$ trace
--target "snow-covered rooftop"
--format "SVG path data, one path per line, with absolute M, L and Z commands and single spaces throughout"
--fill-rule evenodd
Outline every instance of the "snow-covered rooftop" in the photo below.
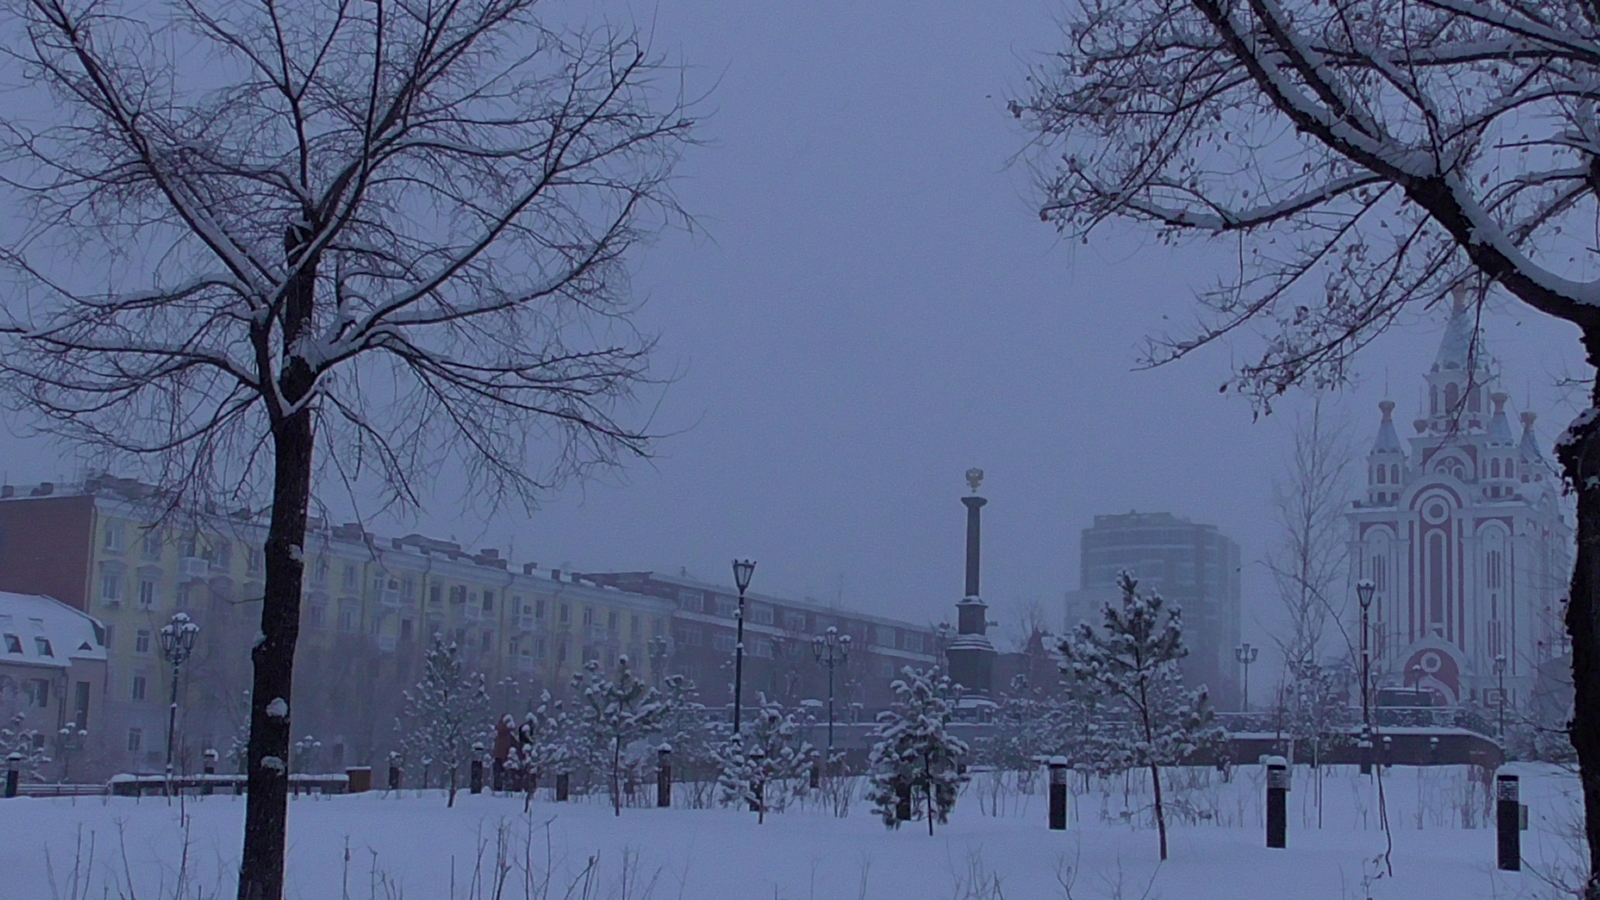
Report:
M 98 621 L 84 613 L 48 596 L 0 592 L 0 664 L 17 664 L 66 668 L 75 659 L 105 660 L 104 628 Z

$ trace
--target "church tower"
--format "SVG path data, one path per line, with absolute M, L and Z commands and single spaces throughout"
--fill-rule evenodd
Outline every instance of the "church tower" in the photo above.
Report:
M 1529 698 L 1538 666 L 1560 651 L 1560 615 L 1571 564 L 1571 530 L 1560 505 L 1556 475 L 1539 448 L 1532 411 L 1521 412 L 1521 438 L 1512 432 L 1505 393 L 1493 389 L 1498 377 L 1479 340 L 1475 311 L 1457 294 L 1434 362 L 1424 376 L 1425 391 L 1408 449 L 1402 443 L 1393 424 L 1394 402 L 1382 401 L 1377 435 L 1369 452 L 1365 498 L 1354 502 L 1346 514 L 1350 527 L 1351 589 L 1363 577 L 1377 585 L 1370 616 L 1375 686 L 1420 688 L 1433 692 L 1444 704 L 1474 703 L 1495 708 L 1499 702 L 1495 660 L 1504 656 L 1507 709 L 1515 708 Z

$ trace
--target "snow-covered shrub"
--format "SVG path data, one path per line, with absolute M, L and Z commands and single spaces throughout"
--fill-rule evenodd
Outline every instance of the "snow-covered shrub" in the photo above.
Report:
M 896 697 L 891 708 L 879 714 L 869 761 L 871 773 L 867 796 L 887 827 L 898 828 L 901 819 L 896 809 L 909 792 L 912 802 L 912 816 L 925 816 L 931 836 L 935 821 L 946 823 L 965 778 L 961 768 L 970 751 L 965 742 L 947 732 L 956 705 L 956 687 L 937 669 L 919 670 L 908 666 L 892 685 Z M 919 793 L 923 802 L 919 809 L 915 801 Z
M 447 806 L 453 806 L 460 768 L 470 760 L 474 744 L 491 740 L 489 713 L 490 702 L 483 674 L 466 671 L 455 643 L 447 643 L 437 633 L 425 658 L 423 678 L 413 690 L 405 692 L 402 719 L 397 725 L 405 758 L 422 766 L 425 786 L 427 767 L 436 761 L 442 765 L 444 786 L 447 790 Z
M 756 710 L 743 731 L 717 748 L 718 784 L 724 804 L 747 804 L 758 813 L 758 822 L 763 821 L 766 810 L 781 811 L 809 789 L 809 773 L 818 758 L 817 752 L 802 736 L 803 715 L 797 710 L 784 708 L 781 703 L 768 700 L 762 693 Z
M 574 674 L 574 685 L 583 699 L 579 719 L 582 729 L 594 740 L 588 751 L 593 770 L 607 773 L 615 815 L 620 815 L 623 797 L 623 772 L 624 754 L 632 743 L 660 732 L 670 704 L 658 691 L 641 680 L 631 671 L 626 654 L 618 657 L 615 678 L 607 678 L 596 660 L 588 661 L 583 672 Z

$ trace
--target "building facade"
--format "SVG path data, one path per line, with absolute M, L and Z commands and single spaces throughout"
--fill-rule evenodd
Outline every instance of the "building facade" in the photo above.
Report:
M 1234 652 L 1241 639 L 1240 546 L 1211 525 L 1200 524 L 1166 513 L 1134 513 L 1095 516 L 1093 526 L 1083 530 L 1081 539 L 1080 590 L 1067 595 L 1068 628 L 1082 619 L 1097 625 L 1105 601 L 1115 599 L 1118 574 L 1127 570 L 1138 580 L 1141 591 L 1154 591 L 1182 610 L 1185 641 L 1189 652 L 1181 667 L 1190 686 L 1205 685 L 1213 702 L 1226 709 L 1235 707 L 1239 682 Z
M 891 683 L 905 666 L 928 668 L 941 659 L 936 628 L 842 609 L 812 601 L 747 592 L 747 616 L 745 624 L 744 696 L 750 705 L 759 693 L 790 704 L 827 697 L 827 670 L 815 662 L 811 640 L 831 626 L 852 638 L 848 661 L 835 672 L 835 696 L 840 720 L 874 714 L 892 701 Z M 670 602 L 674 606 L 672 641 L 667 649 L 669 670 L 695 681 L 702 701 L 710 705 L 731 704 L 738 595 L 734 588 L 656 572 L 587 573 L 579 577 L 596 585 Z
M 1349 508 L 1352 597 L 1356 580 L 1369 579 L 1376 585 L 1369 615 L 1374 678 L 1379 686 L 1426 688 L 1447 704 L 1473 702 L 1498 707 L 1503 678 L 1508 709 L 1526 702 L 1535 688 L 1540 666 L 1565 652 L 1562 618 L 1571 564 L 1572 531 L 1560 504 L 1558 476 L 1538 445 L 1533 411 L 1522 410 L 1520 436 L 1510 424 L 1506 394 L 1497 390 L 1499 375 L 1478 340 L 1474 313 L 1457 299 L 1434 362 L 1426 374 L 1423 408 L 1413 423 L 1415 434 L 1402 443 L 1393 420 L 1394 402 L 1383 400 L 1377 436 L 1368 455 L 1366 494 Z M 1496 673 L 1496 658 L 1504 658 L 1504 673 Z
M 654 677 L 650 640 L 669 635 L 673 604 L 651 596 L 610 589 L 531 563 L 514 567 L 494 549 L 471 551 L 455 543 L 414 535 L 384 539 L 354 524 L 335 526 L 313 520 L 308 536 L 300 638 L 297 647 L 294 723 L 297 740 L 305 737 L 301 767 L 327 769 L 381 760 L 394 745 L 403 692 L 421 679 L 423 657 L 435 633 L 456 644 L 471 667 L 487 675 L 496 711 L 519 713 L 544 690 L 563 697 L 574 671 L 592 658 L 611 668 L 623 654 L 644 677 Z M 101 686 L 106 710 L 89 729 L 101 749 L 99 764 L 112 770 L 155 772 L 164 764 L 166 711 L 173 673 L 161 657 L 158 629 L 180 610 L 203 628 L 180 682 L 180 721 L 176 746 L 179 769 L 194 771 L 207 748 L 226 755 L 244 738 L 251 676 L 249 650 L 258 626 L 263 580 L 265 523 L 247 514 L 171 515 L 153 488 L 119 478 L 90 478 L 82 484 L 0 488 L 0 590 L 48 594 L 104 623 L 107 660 Z
M 105 631 L 94 618 L 47 596 L 0 592 L 0 727 L 33 736 L 35 747 L 53 757 L 43 774 L 49 777 L 87 774 L 82 763 L 74 767 L 74 760 L 101 756 L 102 723 L 106 661 Z

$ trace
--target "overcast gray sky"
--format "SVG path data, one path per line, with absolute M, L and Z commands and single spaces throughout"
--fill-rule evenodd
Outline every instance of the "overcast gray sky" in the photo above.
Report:
M 943 619 L 961 592 L 964 469 L 986 469 L 984 591 L 1003 618 L 1031 599 L 1058 615 L 1062 592 L 1077 585 L 1077 534 L 1098 513 L 1160 509 L 1218 525 L 1244 546 L 1247 637 L 1263 640 L 1251 622 L 1271 622 L 1269 584 L 1257 564 L 1273 537 L 1268 499 L 1298 397 L 1261 422 L 1242 399 L 1217 394 L 1235 347 L 1219 347 L 1156 372 L 1132 372 L 1142 335 L 1187 321 L 1192 288 L 1205 286 L 1226 262 L 1225 248 L 1176 252 L 1132 232 L 1106 233 L 1092 246 L 1064 246 L 1033 211 L 1027 168 L 1010 164 L 1026 140 L 1002 107 L 1030 61 L 1057 45 L 1052 4 L 724 3 L 666 0 L 656 5 L 591 2 L 588 14 L 641 21 L 666 56 L 688 63 L 687 92 L 708 94 L 703 140 L 681 166 L 680 195 L 704 233 L 670 233 L 637 259 L 643 325 L 662 334 L 657 372 L 679 374 L 655 413 L 658 429 L 682 432 L 662 442 L 655 462 L 555 496 L 537 516 L 462 517 L 448 475 L 422 521 L 384 524 L 384 530 L 415 527 L 472 544 L 514 546 L 516 560 L 587 569 L 658 569 L 727 582 L 732 556 L 755 557 L 757 589 L 832 599 L 918 620 Z M 1571 418 L 1556 381 L 1584 371 L 1574 332 L 1506 303 L 1488 320 L 1488 348 L 1503 361 L 1515 407 L 1530 400 L 1546 442 Z M 1442 317 L 1419 315 L 1363 357 L 1361 385 L 1330 398 L 1335 415 L 1347 415 L 1364 451 L 1387 383 L 1402 422 L 1411 420 Z M 71 474 L 45 444 L 9 440 L 5 472 L 13 482 Z

